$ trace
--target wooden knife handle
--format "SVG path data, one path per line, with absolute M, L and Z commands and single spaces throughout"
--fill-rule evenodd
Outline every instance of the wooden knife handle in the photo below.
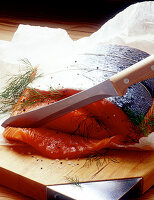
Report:
M 120 72 L 114 75 L 110 78 L 110 80 L 112 83 L 114 87 L 120 96 L 122 96 L 125 94 L 128 87 L 136 83 L 147 79 L 150 78 L 154 77 L 154 54 L 144 59 Z

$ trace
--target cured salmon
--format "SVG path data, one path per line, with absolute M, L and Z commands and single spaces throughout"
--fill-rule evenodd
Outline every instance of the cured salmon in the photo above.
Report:
M 104 138 L 109 137 L 109 131 L 106 130 L 104 126 L 99 124 L 95 118 L 84 109 L 82 108 L 77 110 L 76 110 L 69 113 L 53 121 L 43 124 L 42 127 L 50 129 L 57 130 L 69 133 L 71 134 L 84 136 L 86 137 L 98 139 L 99 138 Z M 25 90 L 23 94 L 20 98 L 12 113 L 12 116 L 15 115 L 35 109 L 62 99 L 79 92 L 80 91 L 69 89 L 64 89 L 53 91 L 43 91 L 29 88 Z
M 82 157 L 105 148 L 112 148 L 118 145 L 126 145 L 138 142 L 140 138 L 153 131 L 153 119 L 149 118 L 153 116 L 154 110 L 153 98 L 154 96 L 154 78 L 153 78 L 137 83 L 128 88 L 127 93 L 122 97 L 111 97 L 94 103 L 69 113 L 55 120 L 43 123 L 40 128 L 18 128 L 8 127 L 4 130 L 3 134 L 6 139 L 24 142 L 30 145 L 39 151 L 44 155 L 53 158 L 71 158 Z M 80 81 L 79 77 L 87 78 L 88 82 L 98 83 L 104 81 L 114 74 L 147 57 L 147 53 L 134 48 L 123 46 L 104 44 L 98 44 L 90 53 L 77 57 L 75 61 L 77 68 L 76 78 Z M 13 110 L 12 115 L 16 115 L 25 112 L 50 104 L 77 93 L 82 90 L 70 89 L 64 89 L 49 91 L 45 91 L 27 88 L 23 93 L 19 99 Z M 127 109 L 132 111 L 139 120 L 140 118 L 140 114 L 146 115 L 144 121 L 138 121 L 138 126 L 134 125 L 131 119 L 131 113 L 127 112 Z M 35 77 L 35 73 L 29 78 L 32 79 Z M 75 77 L 75 69 L 73 69 L 73 77 Z M 78 88 L 79 86 L 73 84 L 73 87 Z M 84 68 L 80 70 L 80 66 L 84 66 Z M 61 75 L 59 80 L 61 83 Z M 59 81 L 55 78 L 57 83 Z
M 103 100 L 98 101 L 89 105 L 79 109 L 71 112 L 57 119 L 42 125 L 45 128 L 57 130 L 73 134 L 77 134 L 79 135 L 97 139 L 102 139 L 110 136 L 127 134 L 131 131 L 133 132 L 132 124 L 129 119 L 123 111 L 115 105 L 104 98 Z M 43 91 L 29 88 L 25 90 L 23 94 L 20 98 L 11 115 L 15 115 L 32 110 L 45 105 L 50 104 L 79 92 L 79 90 L 69 89 L 63 89 L 55 91 Z M 27 103 L 31 101 L 33 103 Z M 120 123 L 120 128 L 118 127 Z
M 95 152 L 99 151 L 103 148 L 107 148 L 112 147 L 116 144 L 120 144 L 121 140 L 118 138 L 123 138 L 131 132 L 131 134 L 135 134 L 132 124 L 126 115 L 117 106 L 106 100 L 102 100 L 94 103 L 85 107 L 71 112 L 53 121 L 43 125 L 39 128 L 20 128 L 8 127 L 4 130 L 3 135 L 6 139 L 11 140 L 20 141 L 26 143 L 30 145 L 41 153 L 41 154 L 50 158 L 77 158 L 86 156 Z M 49 104 L 76 93 L 79 92 L 78 90 L 66 89 L 55 91 L 44 91 L 33 89 L 27 88 L 22 95 L 19 100 L 12 113 L 14 115 L 31 110 L 44 105 Z
M 44 128 L 19 128 L 7 127 L 3 133 L 4 137 L 8 139 L 9 140 L 14 140 L 21 141 L 30 145 L 40 152 L 43 155 L 53 159 L 60 158 L 58 159 L 67 158 L 77 158 L 84 157 L 100 150 L 103 148 L 107 148 L 111 142 L 113 138 L 108 138 L 101 140 L 92 139 L 92 138 L 88 139 L 77 135 L 72 135 L 62 132 Z

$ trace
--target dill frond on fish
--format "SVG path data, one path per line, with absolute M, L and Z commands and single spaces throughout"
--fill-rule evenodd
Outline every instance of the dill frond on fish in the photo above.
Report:
M 0 114 L 12 111 L 13 107 L 17 102 L 19 98 L 27 86 L 31 83 L 37 78 L 41 76 L 37 74 L 37 67 L 33 67 L 29 61 L 27 60 L 29 59 L 24 59 L 20 60 L 22 61 L 24 66 L 20 73 L 14 75 L 8 78 L 6 85 L 2 92 L 0 94 Z

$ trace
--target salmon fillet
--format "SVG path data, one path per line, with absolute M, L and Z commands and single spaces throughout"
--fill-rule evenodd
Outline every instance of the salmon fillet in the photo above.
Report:
M 75 158 L 84 157 L 94 152 L 96 152 L 102 149 L 103 148 L 108 147 L 112 139 L 111 138 L 107 138 L 102 140 L 98 140 L 90 138 L 91 139 L 86 139 L 80 136 L 76 135 L 72 135 L 65 133 L 53 130 L 51 130 L 44 128 L 19 128 L 7 127 L 3 133 L 4 137 L 8 139 L 9 140 L 14 140 L 21 141 L 30 145 L 40 152 L 43 155 L 53 159 L 60 158 L 58 159 L 67 158 Z
M 4 130 L 3 135 L 6 139 L 11 140 L 20 141 L 26 143 L 30 145 L 41 153 L 41 154 L 50 158 L 75 158 L 84 157 L 94 152 L 99 151 L 103 148 L 107 148 L 112 147 L 116 144 L 121 144 L 122 138 L 124 138 L 131 133 L 135 135 L 134 127 L 128 118 L 126 114 L 115 105 L 108 101 L 104 99 L 105 100 L 99 101 L 79 109 L 71 112 L 55 120 L 44 124 L 39 128 L 20 128 L 8 127 Z M 59 100 L 65 98 L 78 92 L 80 90 L 67 89 L 63 89 L 56 91 L 44 91 L 33 89 L 27 88 L 24 92 L 20 98 L 12 113 L 12 116 L 21 113 L 29 111 L 45 105 L 50 104 Z M 153 108 L 149 112 L 153 112 Z

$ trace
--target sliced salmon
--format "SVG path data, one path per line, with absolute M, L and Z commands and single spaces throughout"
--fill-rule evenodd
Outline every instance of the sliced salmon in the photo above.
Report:
M 110 98 L 110 100 L 104 100 L 96 102 L 92 104 L 71 112 L 53 121 L 46 123 L 44 123 L 42 127 L 34 129 L 30 128 L 19 128 L 7 127 L 2 135 L 10 140 L 16 140 L 24 142 L 32 146 L 46 156 L 53 158 L 63 158 L 67 157 L 69 158 L 82 157 L 104 148 L 115 148 L 117 144 L 122 146 L 126 144 L 131 144 L 139 141 L 140 137 L 144 136 L 143 132 L 139 133 L 141 128 L 135 127 L 125 113 L 123 108 L 127 107 L 136 112 L 141 111 L 144 115 L 147 114 L 143 123 L 146 124 L 154 112 L 154 108 L 152 105 L 152 98 L 154 93 L 153 89 L 154 83 L 153 79 L 149 79 L 141 83 L 143 84 L 138 83 L 128 88 L 127 94 L 122 97 Z M 112 72 L 118 72 L 126 68 L 148 56 L 146 52 L 124 46 L 105 44 L 101 44 L 94 47 L 94 54 L 88 55 L 79 55 L 76 60 L 76 62 L 86 67 L 87 70 L 81 70 L 84 77 L 95 82 L 104 81 L 111 76 Z M 79 92 L 81 90 L 63 89 L 55 91 L 44 91 L 27 88 L 14 108 L 12 115 L 15 115 L 20 113 L 29 111 L 48 104 L 54 103 L 54 102 Z M 146 130 L 149 134 L 153 130 L 153 127 L 147 124 Z M 30 83 L 35 77 L 36 70 L 35 69 L 29 80 Z M 151 106 L 152 106 L 149 112 L 148 111 Z
M 133 125 L 132 123 L 126 114 L 116 105 L 105 99 L 98 101 L 87 106 L 85 108 L 87 111 L 88 112 L 95 116 L 96 119 L 106 127 L 106 128 L 111 134 L 112 135 L 126 135 L 132 132 L 134 133 Z
M 102 149 L 103 148 L 108 147 L 112 139 L 113 138 L 107 138 L 102 140 L 98 140 L 89 138 L 84 138 L 81 136 L 76 135 L 72 135 L 57 131 L 44 128 L 19 128 L 7 127 L 3 133 L 4 137 L 8 139 L 9 140 L 14 140 L 21 141 L 30 145 L 40 152 L 43 155 L 53 159 L 58 158 L 60 159 L 65 158 L 77 158 L 86 156 L 94 152 L 96 152 Z
M 119 144 L 125 144 L 124 140 L 128 139 L 131 135 L 135 136 L 135 132 L 134 127 L 129 119 L 122 110 L 115 105 L 110 102 L 106 100 L 102 100 L 89 105 L 69 113 L 53 121 L 46 123 L 42 127 L 38 128 L 21 128 L 7 127 L 3 133 L 3 135 L 6 139 L 20 141 L 29 144 L 37 150 L 43 155 L 47 156 L 51 158 L 72 158 L 83 157 L 100 150 L 103 148 L 112 148 Z M 14 115 L 34 109 L 38 107 L 53 103 L 54 102 L 79 92 L 78 90 L 66 89 L 55 91 L 44 91 L 33 89 L 28 88 L 24 92 L 20 98 L 12 113 Z M 153 112 L 153 106 L 149 112 L 149 113 Z
M 98 138 L 102 139 L 110 136 L 109 130 L 107 131 L 103 124 L 99 124 L 97 120 L 95 119 L 93 115 L 89 114 L 86 110 L 81 108 L 81 109 L 76 110 L 69 113 L 57 119 L 47 123 L 42 126 L 46 128 L 57 130 L 77 135 L 81 135 L 84 136 L 98 139 Z M 80 91 L 76 90 L 70 89 L 63 89 L 56 91 L 48 91 L 34 90 L 29 88 L 25 90 L 23 94 L 20 98 L 12 113 L 12 116 L 21 113 L 25 112 L 53 103 L 58 100 L 60 100 L 76 93 Z

